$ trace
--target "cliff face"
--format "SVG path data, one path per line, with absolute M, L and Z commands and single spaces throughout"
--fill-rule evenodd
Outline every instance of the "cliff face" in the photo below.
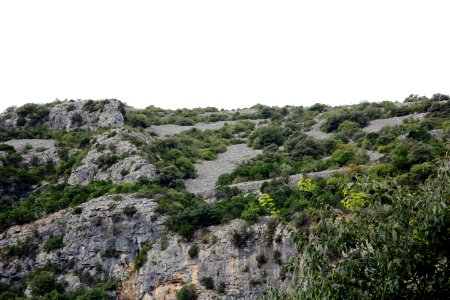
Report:
M 13 109 L 5 113 L 0 116 L 0 123 L 1 127 L 6 128 L 26 126 L 34 126 L 37 124 L 42 124 L 53 130 L 65 130 L 70 131 L 78 129 L 83 129 L 92 130 L 100 127 L 117 126 L 124 126 L 123 104 L 119 101 L 112 99 L 98 101 L 88 100 L 73 100 L 50 104 L 43 107 L 39 107 L 36 112 L 36 104 L 28 104 L 18 109 Z
M 27 225 L 13 227 L 3 234 L 0 240 L 0 250 L 3 254 L 9 245 L 22 245 L 30 249 L 29 255 L 11 258 L 1 257 L 0 262 L 1 279 L 16 282 L 25 279 L 34 269 L 45 266 L 49 262 L 60 265 L 62 270 L 60 278 L 68 281 L 68 289 L 74 289 L 85 283 L 79 279 L 91 276 L 103 276 L 107 273 L 118 278 L 121 283 L 117 296 L 120 299 L 172 299 L 183 284 L 190 283 L 197 285 L 200 299 L 253 299 L 265 292 L 267 286 L 287 288 L 289 280 L 279 265 L 296 255 L 296 250 L 286 230 L 280 227 L 272 229 L 268 228 L 267 219 L 245 229 L 250 234 L 240 249 L 232 244 L 232 233 L 242 231 L 244 224 L 242 220 L 236 220 L 224 225 L 210 227 L 198 233 L 192 242 L 185 242 L 178 236 L 165 232 L 162 218 L 155 214 L 156 204 L 154 200 L 127 193 L 127 195 L 112 195 L 94 199 L 75 209 L 64 210 Z M 200 283 L 201 278 L 211 277 L 216 284 L 224 283 L 226 293 L 222 294 L 204 288 Z M 150 248 L 145 258 L 146 262 L 138 269 L 135 265 L 135 258 L 146 244 Z M 48 250 L 48 240 L 57 237 L 62 238 L 61 248 Z M 193 256 L 188 254 L 193 245 L 198 245 L 198 254 Z
M 47 122 L 48 127 L 54 130 L 94 129 L 100 127 L 105 127 L 113 125 L 122 126 L 124 123 L 124 117 L 120 109 L 120 102 L 113 100 L 102 100 L 104 101 L 97 102 L 81 101 L 67 102 L 55 105 L 50 111 L 48 123 Z
M 264 294 L 268 286 L 287 289 L 289 277 L 281 266 L 298 254 L 286 228 L 274 225 L 269 218 L 263 218 L 250 227 L 241 220 L 236 220 L 220 225 L 207 227 L 197 231 L 190 242 L 169 230 L 164 224 L 166 217 L 157 210 L 157 201 L 138 194 L 129 193 L 98 197 L 76 207 L 41 216 L 38 220 L 21 226 L 12 226 L 0 235 L 0 281 L 15 285 L 29 278 L 36 270 L 56 266 L 58 279 L 67 283 L 66 290 L 71 290 L 92 285 L 93 280 L 115 277 L 118 281 L 118 289 L 111 294 L 118 299 L 174 299 L 177 291 L 186 284 L 194 284 L 200 299 L 254 299 Z M 96 180 L 105 180 L 113 184 L 128 183 L 132 184 L 143 178 L 150 180 L 156 179 L 157 167 L 148 160 L 149 150 L 157 139 L 148 131 L 131 130 L 124 127 L 124 115 L 121 102 L 115 100 L 93 101 L 66 101 L 43 108 L 35 106 L 20 108 L 1 115 L 1 127 L 27 130 L 33 124 L 39 124 L 50 130 L 65 132 L 77 130 L 90 130 L 95 132 L 87 145 L 83 149 L 71 148 L 66 159 L 59 155 L 59 143 L 53 139 L 14 139 L 4 142 L 17 150 L 26 166 L 52 165 L 56 166 L 75 155 L 82 157 L 58 181 L 73 186 L 85 186 Z M 217 161 L 199 163 L 194 166 L 200 174 L 197 179 L 187 180 L 188 190 L 197 194 L 207 189 L 212 195 L 218 175 L 233 170 L 238 164 L 261 153 L 241 144 L 229 146 L 225 153 L 219 155 Z M 214 289 L 206 289 L 203 282 L 205 278 L 212 280 Z M 213 129 L 221 129 L 227 122 L 211 123 Z M 24 295 L 32 296 L 29 284 Z M 192 190 L 191 182 L 195 182 L 199 188 Z M 204 172 L 203 165 L 211 166 Z M 244 238 L 236 243 L 235 238 Z M 161 138 L 171 138 L 169 134 Z M 8 155 L 3 151 L 0 155 Z
M 142 151 L 138 151 L 136 144 L 142 143 L 148 146 L 152 144 L 153 140 L 152 138 L 141 133 L 129 131 L 122 128 L 118 128 L 110 130 L 103 134 L 96 136 L 88 152 L 81 165 L 75 168 L 72 172 L 68 180 L 69 184 L 74 185 L 79 184 L 84 185 L 96 180 L 110 180 L 114 183 L 126 182 L 135 183 L 139 177 L 143 176 L 149 179 L 154 179 L 156 170 L 154 166 L 144 159 Z M 113 165 L 108 165 L 102 164 L 108 158 L 113 159 Z

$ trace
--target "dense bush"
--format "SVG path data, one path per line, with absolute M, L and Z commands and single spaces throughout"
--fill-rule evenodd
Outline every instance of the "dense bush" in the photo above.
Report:
M 191 246 L 188 250 L 188 255 L 189 255 L 191 259 L 197 258 L 199 253 L 199 249 L 198 245 L 195 244 Z
M 345 215 L 341 212 L 334 210 L 331 218 L 322 217 L 316 225 L 310 228 L 311 234 L 302 231 L 297 234 L 299 245 L 303 250 L 302 269 L 301 277 L 296 277 L 293 282 L 296 287 L 295 296 L 285 295 L 286 299 L 298 299 L 295 297 L 337 299 L 445 299 L 450 292 L 450 266 L 448 262 L 449 252 L 448 242 L 449 238 L 449 206 L 450 192 L 449 167 L 445 166 L 436 177 L 413 189 L 408 190 L 386 181 L 376 182 L 362 180 L 352 187 L 355 193 L 362 192 L 364 196 L 362 208 L 354 209 L 351 215 Z M 311 235 L 316 236 L 314 240 L 309 239 Z
M 202 277 L 200 281 L 203 286 L 207 289 L 209 290 L 213 290 L 214 288 L 214 281 L 212 277 Z
M 194 285 L 185 285 L 177 292 L 176 296 L 177 300 L 195 300 L 198 298 L 196 289 Z
M 260 253 L 255 257 L 257 264 L 257 265 L 259 268 L 267 262 L 267 257 L 263 254 L 265 253 Z
M 52 236 L 48 238 L 44 244 L 43 249 L 48 252 L 52 251 L 52 250 L 61 248 L 64 246 L 63 242 L 63 238 L 60 236 Z
M 330 140 L 320 141 L 303 133 L 299 133 L 294 136 L 290 137 L 286 142 L 285 146 L 286 152 L 290 154 L 293 158 L 299 158 L 303 156 L 309 156 L 314 158 L 318 158 L 329 153 L 333 149 L 334 141 Z
M 220 224 L 221 217 L 217 209 L 213 206 L 205 203 L 200 204 L 195 206 L 189 206 L 175 214 L 170 216 L 166 221 L 166 224 L 173 230 L 177 232 L 185 238 L 186 240 L 192 240 L 195 229 L 208 226 Z
M 344 112 L 336 114 L 332 114 L 328 116 L 323 126 L 323 129 L 327 132 L 333 132 L 337 130 L 341 125 L 343 123 L 346 121 L 350 121 L 353 123 L 358 124 L 361 128 L 366 126 L 370 120 L 368 116 L 362 112 L 358 111 L 355 111 L 351 112 Z
M 249 142 L 248 142 L 250 146 L 256 149 L 262 149 L 272 144 L 279 146 L 283 145 L 284 142 L 288 134 L 281 128 L 277 127 L 273 125 L 264 126 L 260 127 L 253 132 L 249 137 Z
M 34 274 L 30 280 L 30 288 L 32 296 L 42 296 L 53 291 L 62 292 L 64 291 L 64 284 L 58 280 L 56 276 L 52 273 L 47 271 L 41 271 Z
M 236 230 L 232 230 L 230 234 L 230 240 L 233 246 L 234 246 L 238 248 L 244 248 L 253 236 L 253 232 L 247 228 L 246 227 L 242 227 Z

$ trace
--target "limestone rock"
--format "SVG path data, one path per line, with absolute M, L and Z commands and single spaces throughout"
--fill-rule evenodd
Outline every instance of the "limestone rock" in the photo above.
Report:
M 50 129 L 57 130 L 66 130 L 68 131 L 76 129 L 93 129 L 115 125 L 120 126 L 124 125 L 124 117 L 120 110 L 120 102 L 116 100 L 112 100 L 92 101 L 93 100 L 79 101 L 66 101 L 60 104 L 55 105 L 51 110 L 49 116 L 49 120 L 47 124 Z
M 53 139 L 22 139 L 18 140 L 11 140 L 4 142 L 4 143 L 14 147 L 16 151 L 21 153 L 24 162 L 29 164 L 36 159 L 35 163 L 42 163 L 40 164 L 50 163 L 55 164 L 59 162 L 59 157 L 56 151 L 55 145 Z
M 156 168 L 136 153 L 140 152 L 137 145 L 141 143 L 149 146 L 154 142 L 152 138 L 143 133 L 131 131 L 121 128 L 116 128 L 108 131 L 96 137 L 91 149 L 83 160 L 81 165 L 75 168 L 68 179 L 68 183 L 72 185 L 85 185 L 94 180 L 110 180 L 114 183 L 127 182 L 134 183 L 142 176 L 152 180 L 156 175 Z M 101 166 L 101 159 L 109 155 L 110 156 L 115 155 L 117 161 L 109 167 Z

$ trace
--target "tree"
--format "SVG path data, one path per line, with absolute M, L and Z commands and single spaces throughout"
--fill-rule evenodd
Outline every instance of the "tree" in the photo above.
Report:
M 272 144 L 280 146 L 284 143 L 285 137 L 282 132 L 281 128 L 277 127 L 273 125 L 266 126 L 260 127 L 251 134 L 249 138 L 249 142 L 252 147 L 256 149 L 262 149 Z
M 293 284 L 297 287 L 291 295 L 282 295 L 286 299 L 447 299 L 450 292 L 450 233 L 448 229 L 450 225 L 450 169 L 448 163 L 441 168 L 435 178 L 431 178 L 414 189 L 407 189 L 389 181 L 370 181 L 364 178 L 347 187 L 349 191 L 363 198 L 353 210 L 350 215 L 333 209 L 331 217 L 324 217 L 308 231 L 302 230 L 297 233 L 298 246 L 302 249 L 301 259 L 294 260 L 295 270 Z M 275 292 L 269 298 L 279 298 L 281 293 Z

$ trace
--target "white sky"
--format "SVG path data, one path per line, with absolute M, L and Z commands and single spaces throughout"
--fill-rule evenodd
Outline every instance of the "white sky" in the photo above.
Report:
M 332 104 L 356 103 L 360 101 L 402 100 L 411 93 L 430 96 L 436 92 L 450 94 L 450 1 L 383 1 L 335 1 L 253 1 L 239 0 L 216 1 L 212 0 L 152 1 L 79 1 L 22 1 L 0 1 L 0 111 L 12 105 L 19 105 L 29 102 L 47 102 L 56 99 L 93 99 L 118 98 L 135 107 L 145 107 L 151 104 L 166 108 L 209 106 L 231 108 L 252 106 L 257 103 L 272 105 L 310 105 L 316 102 Z

